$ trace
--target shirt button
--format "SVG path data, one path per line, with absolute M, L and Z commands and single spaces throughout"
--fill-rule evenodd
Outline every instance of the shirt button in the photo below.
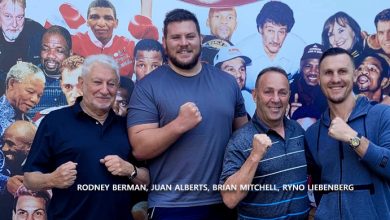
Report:
M 99 123 L 96 121 L 95 123 L 98 125 Z

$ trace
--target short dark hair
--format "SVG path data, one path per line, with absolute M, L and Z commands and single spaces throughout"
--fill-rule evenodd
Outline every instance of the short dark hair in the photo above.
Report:
M 265 73 L 270 72 L 276 72 L 281 74 L 286 77 L 287 81 L 289 81 L 288 76 L 288 75 L 285 70 L 279 67 L 271 66 L 272 67 L 263 68 L 265 69 L 261 70 L 257 77 L 255 85 L 255 88 L 258 88 L 258 82 L 260 81 L 261 75 L 262 77 Z
M 375 26 L 377 27 L 378 22 L 381 21 L 390 21 L 390 8 L 386 9 L 384 9 L 384 10 L 377 14 L 374 20 Z
M 89 16 L 91 8 L 101 7 L 102 8 L 109 8 L 113 10 L 114 18 L 117 19 L 116 12 L 116 10 L 114 6 L 110 1 L 106 0 L 95 0 L 93 1 L 89 4 L 87 14 L 87 19 Z
M 330 56 L 334 56 L 344 54 L 348 55 L 348 56 L 350 59 L 353 66 L 353 68 L 355 68 L 354 59 L 352 55 L 346 50 L 342 48 L 334 47 L 336 48 L 330 48 L 324 52 L 319 61 L 319 65 L 320 67 L 322 62 L 326 57 Z
M 125 101 L 129 102 L 134 88 L 134 83 L 130 78 L 121 76 L 120 82 L 120 86 L 119 87 L 126 90 L 128 94 L 128 99 Z
M 339 11 L 327 19 L 324 24 L 321 36 L 322 36 L 322 45 L 327 49 L 332 47 L 329 41 L 329 37 L 328 33 L 330 29 L 334 28 L 334 24 L 336 23 L 344 27 L 347 25 L 350 26 L 355 36 L 354 36 L 352 48 L 356 48 L 360 50 L 362 49 L 363 41 L 364 41 L 361 35 L 361 29 L 358 23 L 350 16 L 346 13 L 341 11 Z
M 198 34 L 200 35 L 200 28 L 199 23 L 195 15 L 191 12 L 187 10 L 183 9 L 174 9 L 166 14 L 166 16 L 164 20 L 164 24 L 163 33 L 165 38 L 167 35 L 167 27 L 170 23 L 186 21 L 192 21 L 195 23 Z
M 270 1 L 265 4 L 260 11 L 256 18 L 257 30 L 258 30 L 260 26 L 263 27 L 263 25 L 267 22 L 269 22 L 280 25 L 286 25 L 287 27 L 287 32 L 290 32 L 295 22 L 292 9 L 286 4 L 278 1 Z
M 138 41 L 134 49 L 134 59 L 136 59 L 137 53 L 139 50 L 142 51 L 156 51 L 160 53 L 164 62 L 165 61 L 164 50 L 160 42 L 157 41 L 152 39 L 143 39 L 139 41 Z
M 68 57 L 72 48 L 72 41 L 70 32 L 65 28 L 61 26 L 57 25 L 53 25 L 46 30 L 45 31 L 42 37 L 42 41 L 45 35 L 49 35 L 58 34 L 62 36 L 65 40 L 67 45 L 67 53 Z

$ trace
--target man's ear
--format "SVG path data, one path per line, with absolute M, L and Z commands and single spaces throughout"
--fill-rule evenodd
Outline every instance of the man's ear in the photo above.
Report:
M 15 83 L 19 83 L 16 79 L 12 78 L 10 79 L 9 80 L 7 84 L 6 90 L 13 89 L 15 85 Z
M 356 84 L 358 76 L 358 71 L 356 68 L 353 74 L 353 83 Z
M 251 91 L 253 92 L 251 92 L 254 103 L 256 103 L 257 97 L 257 95 L 256 88 Z
M 162 40 L 162 45 L 164 49 L 165 53 L 166 51 L 166 45 L 165 41 L 166 43 L 165 38 L 163 35 Z
M 260 25 L 257 29 L 260 34 L 262 35 L 263 34 L 262 29 L 262 27 Z
M 78 79 L 78 85 L 80 88 L 80 90 L 83 86 L 84 80 L 82 76 L 79 76 Z
M 116 23 L 114 28 L 117 28 L 119 23 L 119 19 L 116 19 L 116 22 L 114 23 Z

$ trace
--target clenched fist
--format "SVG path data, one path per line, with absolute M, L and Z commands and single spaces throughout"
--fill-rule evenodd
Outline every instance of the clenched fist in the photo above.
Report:
M 195 103 L 191 102 L 187 102 L 180 107 L 179 113 L 176 119 L 183 133 L 193 128 L 201 122 L 202 118 L 201 114 L 198 108 Z
M 59 166 L 55 171 L 51 173 L 51 181 L 53 182 L 53 186 L 56 188 L 60 188 L 62 189 L 67 188 L 74 184 L 76 177 L 77 173 L 76 169 L 77 163 L 71 162 L 73 161 L 69 161 Z
M 264 156 L 269 147 L 272 145 L 271 139 L 265 134 L 256 134 L 255 136 L 254 134 L 252 145 L 253 147 L 251 153 L 252 159 L 253 157 L 256 161 L 260 161 Z
M 339 141 L 345 142 L 349 142 L 351 138 L 356 136 L 357 134 L 357 132 L 350 127 L 344 120 L 339 117 L 335 117 L 331 122 L 328 132 L 329 136 Z
M 113 175 L 122 176 L 130 176 L 130 175 L 133 170 L 133 166 L 128 162 L 116 155 L 109 155 L 107 156 L 106 156 L 102 159 L 100 159 L 100 163 L 104 164 L 109 172 Z

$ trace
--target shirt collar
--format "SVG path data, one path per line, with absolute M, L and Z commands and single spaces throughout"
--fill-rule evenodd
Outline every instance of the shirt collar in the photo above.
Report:
M 89 115 L 85 113 L 81 107 L 80 103 L 84 97 L 80 96 L 78 97 L 77 97 L 75 102 L 73 106 L 71 107 L 75 115 L 76 114 L 78 116 L 86 116 L 91 118 L 93 118 L 89 116 Z M 109 112 L 104 124 L 109 123 L 114 119 L 116 115 L 112 108 L 109 111 Z M 96 120 L 95 118 L 94 120 Z
M 114 36 L 114 32 L 113 35 L 110 40 L 106 45 L 104 45 L 97 39 L 93 33 L 94 32 L 88 31 L 88 34 L 91 40 L 94 45 L 100 48 L 106 48 L 110 47 L 113 43 Z

